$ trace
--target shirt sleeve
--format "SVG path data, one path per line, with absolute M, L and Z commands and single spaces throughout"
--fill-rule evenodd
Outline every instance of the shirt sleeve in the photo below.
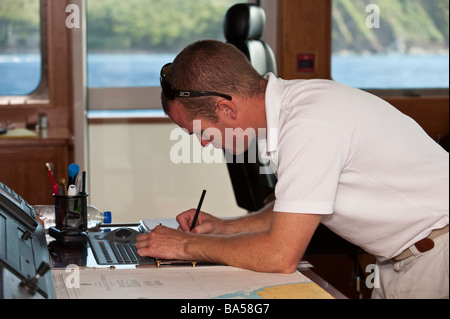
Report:
M 350 148 L 350 138 L 338 129 L 320 121 L 312 120 L 289 120 L 280 132 L 278 150 L 278 180 L 275 191 L 276 197 L 274 211 L 297 213 L 320 214 L 333 214 L 334 206 L 340 174 L 348 160 Z

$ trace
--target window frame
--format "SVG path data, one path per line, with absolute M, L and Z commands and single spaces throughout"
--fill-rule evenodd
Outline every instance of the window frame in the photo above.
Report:
M 0 108 L 7 106 L 15 106 L 26 105 L 31 107 L 36 106 L 43 107 L 50 105 L 49 95 L 48 74 L 49 65 L 48 54 L 48 19 L 47 0 L 40 0 L 40 43 L 41 65 L 41 76 L 40 81 L 35 90 L 27 94 L 21 95 L 0 95 Z
M 365 88 L 360 90 L 362 90 L 377 96 L 385 99 L 397 97 L 413 98 L 428 97 L 449 97 L 449 88 L 407 88 L 403 89 L 399 88 L 391 89 L 367 89 Z
M 449 95 L 449 88 L 422 88 L 418 87 L 396 88 L 388 89 L 390 88 L 363 88 L 355 87 L 357 88 L 375 95 L 382 98 L 404 97 L 407 98 L 432 97 L 445 97 Z M 333 70 L 331 61 L 333 56 L 333 48 L 332 44 L 333 40 L 332 36 L 333 30 L 332 24 L 333 14 L 333 4 L 334 0 L 327 0 L 330 1 L 331 10 L 330 19 L 331 19 L 330 24 L 331 29 L 330 32 L 330 57 L 329 55 L 330 62 L 329 77 L 331 80 L 335 80 L 332 76 Z
M 71 29 L 66 28 L 66 7 L 74 1 L 69 0 L 40 0 L 41 28 L 41 82 L 35 91 L 27 95 L 17 96 L 0 96 L 0 117 L 17 124 L 21 126 L 25 118 L 27 126 L 29 121 L 37 121 L 38 114 L 46 114 L 49 122 L 49 127 L 56 128 L 66 128 L 71 132 L 73 129 L 73 84 L 74 82 L 72 64 L 72 54 Z
M 87 87 L 87 112 L 92 111 L 121 110 L 146 110 L 162 110 L 160 97 L 161 91 L 159 86 L 152 87 L 150 86 L 143 86 L 141 87 L 111 87 L 93 88 Z M 241 2 L 256 3 L 259 1 L 257 0 L 249 0 Z M 83 13 L 83 19 L 86 20 L 87 16 L 86 9 Z M 86 52 L 86 60 L 87 58 L 87 50 Z M 87 69 L 85 71 L 87 75 Z

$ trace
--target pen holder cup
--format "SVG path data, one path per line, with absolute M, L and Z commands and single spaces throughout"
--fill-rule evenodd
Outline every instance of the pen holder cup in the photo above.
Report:
M 55 205 L 55 224 L 56 228 L 62 231 L 83 232 L 87 230 L 87 200 L 88 194 L 80 194 L 73 196 L 66 196 L 54 195 Z

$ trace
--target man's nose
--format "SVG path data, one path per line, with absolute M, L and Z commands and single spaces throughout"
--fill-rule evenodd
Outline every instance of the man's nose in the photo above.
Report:
M 211 143 L 211 141 L 209 140 L 201 139 L 200 142 L 203 147 L 205 147 Z
M 196 134 L 197 137 L 199 141 L 203 148 L 204 147 L 205 147 L 211 143 L 211 140 L 209 139 L 203 139 L 201 134 Z

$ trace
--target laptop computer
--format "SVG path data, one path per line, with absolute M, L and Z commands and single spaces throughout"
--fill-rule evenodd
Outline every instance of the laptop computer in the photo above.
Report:
M 114 229 L 107 225 L 105 225 L 97 232 L 88 231 L 88 236 L 89 244 L 98 265 L 118 265 L 141 264 L 156 264 L 155 259 L 150 257 L 140 257 L 135 246 L 136 238 L 139 233 L 145 232 L 145 229 L 140 226 L 136 227 L 124 225 L 114 225 Z

